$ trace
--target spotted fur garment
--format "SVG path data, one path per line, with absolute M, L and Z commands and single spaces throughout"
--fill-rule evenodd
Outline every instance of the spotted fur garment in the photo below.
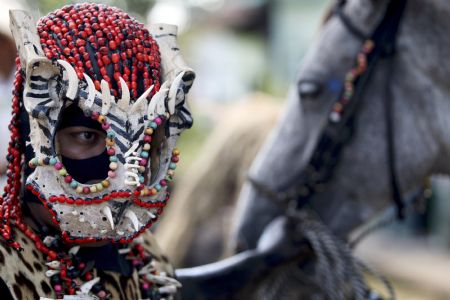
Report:
M 35 300 L 43 298 L 55 299 L 56 296 L 50 282 L 50 278 L 46 277 L 45 273 L 47 268 L 43 254 L 37 250 L 33 242 L 29 239 L 20 231 L 16 231 L 17 241 L 19 241 L 24 249 L 21 253 L 7 246 L 4 242 L 0 242 L 0 286 L 0 294 L 2 300 Z M 139 284 L 139 276 L 135 269 L 131 277 L 127 277 L 115 272 L 94 270 L 94 276 L 100 277 L 103 281 L 107 290 L 111 292 L 112 296 L 111 299 L 118 300 L 127 300 L 142 299 Z M 165 272 L 168 276 L 173 277 L 174 271 L 172 267 L 169 263 L 167 257 L 162 254 L 152 234 L 148 232 L 143 234 L 142 245 L 146 251 L 152 255 L 154 263 L 158 273 Z

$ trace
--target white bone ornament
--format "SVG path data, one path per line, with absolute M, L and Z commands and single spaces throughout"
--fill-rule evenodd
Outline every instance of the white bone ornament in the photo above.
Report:
M 20 58 L 22 69 L 26 69 L 26 73 L 30 73 L 30 69 L 34 64 L 34 62 L 46 59 L 49 61 L 44 55 L 44 53 L 40 44 L 40 39 L 36 28 L 34 19 L 26 11 L 20 10 L 10 10 L 9 14 L 10 18 L 10 28 L 18 49 L 18 53 Z
M 27 12 L 20 10 L 12 10 L 9 12 L 10 18 L 10 28 L 20 57 L 21 67 L 25 72 L 24 106 L 29 113 L 38 100 L 32 97 L 27 97 L 28 91 L 30 87 L 31 76 L 37 75 L 47 80 L 59 74 L 59 68 L 53 64 L 50 60 L 45 57 L 40 43 L 40 39 L 36 27 L 36 23 L 32 17 Z M 54 102 L 51 106 L 55 106 Z
M 177 280 L 173 278 L 163 275 L 165 274 L 157 275 L 156 275 L 149 273 L 145 275 L 148 280 L 155 283 L 163 285 L 175 285 L 176 287 L 180 287 L 182 286 L 180 282 Z
M 43 241 L 44 244 L 48 247 L 50 247 L 52 242 L 55 240 L 56 240 L 56 238 L 51 236 L 46 236 Z
M 162 84 L 162 85 L 160 89 L 152 98 L 148 107 L 148 109 L 147 114 L 150 120 L 154 119 L 155 118 L 159 115 L 161 115 L 165 114 L 165 100 L 167 96 L 169 91 L 169 87 L 170 83 L 167 81 Z M 173 104 L 174 108 L 175 104 Z M 169 106 L 170 108 L 170 103 Z
M 92 80 L 87 74 L 83 73 L 83 75 L 87 83 L 88 87 L 88 97 L 85 102 L 85 106 L 89 109 L 92 108 L 93 105 L 95 101 L 95 97 L 96 91 L 94 82 Z
M 156 218 L 156 215 L 149 211 L 146 211 L 146 214 L 152 219 Z
M 77 246 L 73 246 L 69 251 L 68 253 L 71 254 L 76 255 L 80 248 L 80 247 L 78 244 Z
M 109 86 L 108 82 L 103 79 L 102 79 L 101 83 L 102 99 L 102 106 L 101 111 L 102 115 L 106 116 L 108 113 L 110 109 L 111 105 L 111 95 Z
M 138 219 L 136 215 L 133 211 L 129 210 L 127 210 L 125 214 L 125 217 L 129 219 L 131 222 L 133 226 L 135 231 L 138 231 L 139 229 L 139 223 Z
M 158 24 L 151 24 L 149 27 L 149 31 L 157 42 L 160 50 L 161 58 L 162 77 L 166 81 L 173 82 L 176 76 L 183 72 L 192 74 L 192 79 L 196 76 L 192 69 L 187 66 L 182 57 L 176 40 L 177 36 L 177 26 L 175 25 L 156 23 Z
M 100 300 L 100 298 L 98 296 L 94 295 L 64 295 L 62 299 L 63 300 Z
M 178 91 L 182 83 L 182 79 L 186 72 L 184 71 L 179 73 L 174 80 L 171 86 L 168 94 L 170 106 L 169 107 L 169 111 L 171 115 L 175 112 L 174 111 L 176 103 L 176 99 Z
M 113 219 L 111 209 L 110 210 L 109 206 L 106 206 L 102 208 L 101 211 L 105 216 L 108 220 L 110 224 L 112 230 L 116 229 L 115 228 Z
M 67 74 L 69 83 L 67 88 L 66 97 L 72 100 L 75 100 L 78 89 L 78 86 L 79 80 L 75 70 L 74 69 L 71 64 L 63 60 L 58 60 L 57 62 L 64 68 Z
M 124 111 L 128 110 L 130 103 L 130 95 L 128 87 L 126 83 L 122 77 L 119 77 L 120 85 L 122 91 L 122 95 L 120 99 L 118 100 L 117 105 L 120 109 Z
M 58 270 L 47 270 L 45 273 L 46 276 L 50 278 L 51 277 L 56 274 L 60 273 L 60 271 Z
M 60 262 L 55 260 L 50 262 L 44 263 L 48 266 L 53 269 L 59 269 L 61 264 L 60 263 Z
M 143 111 L 145 111 L 145 107 L 146 107 L 148 102 L 147 97 L 153 89 L 155 85 L 151 85 L 136 101 L 132 106 L 130 111 L 131 111 L 132 114 L 136 112 Z
M 94 285 L 100 281 L 100 279 L 101 278 L 97 277 L 93 279 L 84 283 L 80 288 L 80 291 L 77 291 L 77 294 L 80 295 L 88 295 L 88 294 L 91 290 Z
M 134 150 L 133 151 L 137 148 L 138 144 L 137 143 L 132 146 L 132 148 L 124 155 L 126 156 L 125 160 L 126 162 L 124 165 L 125 170 L 126 170 L 125 174 L 125 178 L 124 182 L 126 185 L 137 186 L 140 184 L 138 172 L 140 166 L 139 163 L 142 159 L 141 157 L 137 156 L 138 154 L 137 152 L 133 152 L 131 157 L 130 150 Z

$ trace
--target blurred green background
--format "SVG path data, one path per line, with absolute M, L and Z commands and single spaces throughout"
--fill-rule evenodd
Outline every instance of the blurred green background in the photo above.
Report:
M 188 0 L 184 1 L 178 0 L 147 1 L 143 0 L 112 0 L 108 1 L 90 1 L 116 6 L 126 11 L 144 23 L 157 22 L 173 23 L 179 26 L 179 42 L 185 58 L 191 67 L 196 70 L 197 76 L 194 86 L 190 94 L 190 103 L 194 116 L 194 127 L 182 135 L 179 145 L 183 152 L 183 158 L 177 173 L 183 173 L 188 167 L 188 162 L 192 161 L 205 139 L 211 131 L 224 108 L 246 99 L 249 94 L 259 92 L 267 94 L 275 101 L 283 101 L 289 86 L 294 80 L 299 64 L 321 21 L 322 16 L 330 1 L 322 0 L 270 0 Z M 28 0 L 22 4 L 31 10 L 38 18 L 66 4 L 81 1 L 41 0 Z

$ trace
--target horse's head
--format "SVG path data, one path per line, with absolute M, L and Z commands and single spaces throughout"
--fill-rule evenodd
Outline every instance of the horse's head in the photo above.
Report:
M 397 50 L 392 60 L 392 67 L 383 59 L 379 60 L 370 79 L 360 98 L 360 105 L 355 115 L 355 130 L 352 138 L 344 147 L 330 180 L 309 198 L 309 205 L 321 220 L 337 234 L 344 237 L 353 229 L 389 205 L 391 192 L 387 148 L 385 107 L 383 102 L 387 88 L 391 94 L 393 122 L 395 168 L 402 194 L 406 195 L 416 190 L 427 175 L 438 172 L 450 173 L 450 163 L 446 160 L 450 147 L 450 110 L 449 91 L 446 81 L 450 75 L 449 62 L 442 60 L 444 50 L 450 43 L 446 31 L 450 26 L 450 20 L 447 16 L 450 11 L 450 3 L 432 1 L 410 0 L 406 6 L 397 36 Z M 305 59 L 299 74 L 298 82 L 289 94 L 284 113 L 277 127 L 260 151 L 249 172 L 250 177 L 272 191 L 281 192 L 295 186 L 315 150 L 317 142 L 328 119 L 331 109 L 344 88 L 345 76 L 355 63 L 357 53 L 361 49 L 362 41 L 337 14 L 333 14 L 323 26 L 320 33 Z M 238 249 L 253 248 L 265 226 L 276 216 L 284 213 L 283 209 L 253 184 L 247 183 L 242 190 L 238 206 L 234 242 Z M 349 0 L 341 12 L 364 34 L 369 35 L 383 16 L 388 0 Z M 389 72 L 389 83 L 385 80 Z

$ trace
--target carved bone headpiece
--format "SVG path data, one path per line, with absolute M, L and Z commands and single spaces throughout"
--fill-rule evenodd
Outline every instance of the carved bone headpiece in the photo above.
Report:
M 172 178 L 179 154 L 175 146 L 178 137 L 184 129 L 191 126 L 192 120 L 185 99 L 195 77 L 194 72 L 185 65 L 176 42 L 177 27 L 165 24 L 150 25 L 149 30 L 120 10 L 102 5 L 90 4 L 77 4 L 62 8 L 41 19 L 37 27 L 31 16 L 23 11 L 11 11 L 11 28 L 17 47 L 24 76 L 23 102 L 30 121 L 30 140 L 36 156 L 28 163 L 35 171 L 27 178 L 26 187 L 34 192 L 50 211 L 63 232 L 63 237 L 71 241 L 90 241 L 106 239 L 124 242 L 128 242 L 151 225 L 161 212 L 168 198 L 167 184 Z M 108 175 L 100 181 L 89 185 L 77 181 L 63 164 L 57 149 L 55 138 L 62 111 L 72 105 L 76 105 L 88 116 L 99 122 L 106 133 L 106 149 L 110 162 Z

